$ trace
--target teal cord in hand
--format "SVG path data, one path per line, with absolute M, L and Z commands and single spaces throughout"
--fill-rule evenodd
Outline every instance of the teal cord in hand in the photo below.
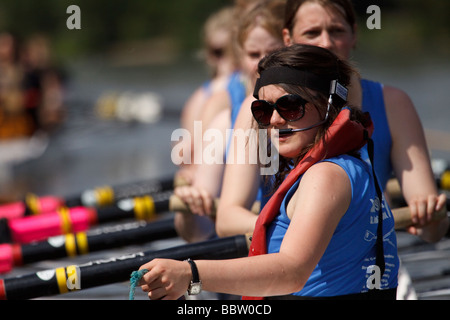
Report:
M 144 274 L 148 272 L 148 270 L 147 269 L 143 269 L 138 271 L 133 271 L 131 274 L 130 281 L 130 285 L 129 300 L 134 300 L 135 294 L 135 289 L 139 281 L 144 275 Z

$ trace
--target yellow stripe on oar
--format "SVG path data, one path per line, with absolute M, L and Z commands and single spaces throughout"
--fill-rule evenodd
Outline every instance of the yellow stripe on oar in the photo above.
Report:
M 448 190 L 450 190 L 450 171 L 445 171 L 442 175 L 440 179 L 440 185 L 441 189 Z
M 55 271 L 57 283 L 58 285 L 59 291 L 61 294 L 66 293 L 69 291 L 67 287 L 66 271 L 64 267 L 60 267 L 62 268 L 57 268 Z
M 26 195 L 25 202 L 26 204 L 30 210 L 33 215 L 37 214 L 41 211 L 39 199 L 35 194 L 29 193 Z
M 55 269 L 55 273 L 58 287 L 60 293 L 63 294 L 72 291 L 81 289 L 81 279 L 80 270 L 78 266 L 74 265 L 70 265 L 65 268 L 63 267 Z
M 85 254 L 89 253 L 88 239 L 86 233 L 84 232 L 80 232 L 76 234 L 76 241 L 78 246 L 78 250 L 80 254 Z
M 81 288 L 81 276 L 79 267 L 75 265 L 71 265 L 66 267 L 67 278 L 66 283 L 66 288 L 71 291 L 78 290 L 82 289 Z
M 134 210 L 135 216 L 137 220 L 150 220 L 154 218 L 155 212 L 155 206 L 153 198 L 149 196 L 146 196 L 142 197 L 138 197 L 134 198 Z
M 73 234 L 67 234 L 65 237 L 65 244 L 66 252 L 68 257 L 75 257 L 77 254 L 77 249 L 75 237 Z
M 70 218 L 69 210 L 67 207 L 63 207 L 57 210 L 61 220 L 61 229 L 63 234 L 66 234 L 71 233 L 72 227 L 71 219 Z
M 114 190 L 109 186 L 103 186 L 105 187 L 100 187 L 95 189 L 95 195 L 97 203 L 100 206 L 105 206 L 113 204 L 114 200 Z

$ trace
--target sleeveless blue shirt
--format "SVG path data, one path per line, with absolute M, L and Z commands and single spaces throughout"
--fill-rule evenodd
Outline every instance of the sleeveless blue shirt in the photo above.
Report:
M 245 83 L 243 81 L 241 72 L 234 72 L 231 76 L 227 88 L 230 96 L 231 106 L 231 128 L 234 128 L 235 123 L 241 107 L 242 103 L 247 96 Z
M 371 167 L 365 162 L 348 155 L 342 155 L 337 157 L 324 160 L 337 164 L 345 170 L 351 182 L 352 196 L 351 202 L 347 211 L 341 219 L 326 250 L 302 290 L 292 294 L 301 296 L 314 297 L 326 297 L 366 292 L 368 291 L 367 283 L 372 275 L 371 266 L 375 265 L 376 255 L 376 245 L 378 218 L 378 208 L 379 204 Z M 396 288 L 399 263 L 393 215 L 383 196 L 383 243 L 386 269 L 381 279 L 381 289 Z M 286 212 L 287 204 L 297 189 L 301 179 L 301 176 L 288 192 L 282 204 L 279 214 L 268 228 L 267 239 L 268 253 L 279 252 L 280 246 L 290 222 Z
M 390 156 L 392 145 L 392 141 L 388 122 L 386 114 L 385 107 L 382 85 L 380 83 L 362 79 L 360 83 L 362 87 L 363 93 L 362 110 L 365 112 L 369 112 L 374 125 L 374 131 L 372 137 L 374 144 L 374 166 L 377 177 L 381 187 L 384 191 L 388 180 L 392 177 L 393 169 Z M 361 157 L 369 163 L 367 145 L 361 149 Z

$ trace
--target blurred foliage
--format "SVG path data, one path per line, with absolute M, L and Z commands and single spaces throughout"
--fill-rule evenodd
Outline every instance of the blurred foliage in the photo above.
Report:
M 395 59 L 396 62 L 401 61 L 408 62 L 419 59 L 423 61 L 432 58 L 448 60 L 450 53 L 450 25 L 448 21 L 450 14 L 450 1 L 446 0 L 355 0 L 359 21 L 359 47 L 365 53 L 371 53 L 387 61 L 397 56 L 402 59 Z M 369 30 L 366 26 L 366 19 L 370 16 L 365 12 L 367 7 L 372 4 L 377 4 L 381 10 L 381 30 Z
M 208 15 L 223 6 L 233 2 L 229 0 L 170 0 L 164 1 L 152 0 L 12 0 L 0 0 L 0 30 L 10 30 L 23 39 L 33 33 L 44 33 L 50 37 L 58 54 L 70 57 L 78 54 L 98 52 L 106 49 L 117 42 L 125 42 L 134 40 L 167 37 L 179 43 L 179 47 L 188 50 L 199 46 L 201 28 Z M 70 16 L 66 11 L 69 5 L 79 5 L 81 12 L 81 30 L 67 30 L 66 21 Z
M 52 39 L 57 56 L 68 58 L 83 54 L 89 54 L 108 50 L 113 44 L 145 39 L 171 39 L 182 52 L 194 50 L 201 46 L 200 30 L 208 15 L 224 5 L 232 4 L 233 0 L 73 0 L 0 0 L 0 30 L 9 30 L 23 38 L 35 33 L 45 33 Z M 447 20 L 450 15 L 450 0 L 354 0 L 355 6 L 359 19 L 359 27 L 360 49 L 382 54 L 398 51 L 400 55 L 408 52 L 412 54 L 435 53 L 450 54 L 450 25 Z M 367 15 L 366 10 L 370 4 L 377 4 L 381 9 L 381 30 L 367 30 L 366 25 Z M 67 7 L 74 4 L 81 8 L 81 30 L 67 30 L 66 21 L 70 15 L 66 11 Z

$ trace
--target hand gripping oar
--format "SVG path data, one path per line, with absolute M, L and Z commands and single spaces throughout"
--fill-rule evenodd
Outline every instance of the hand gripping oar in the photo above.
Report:
M 79 266 L 69 266 L 17 277 L 0 280 L 0 299 L 28 299 L 47 295 L 51 295 L 124 281 L 128 279 L 132 271 L 138 269 L 140 265 L 154 258 L 168 258 L 181 260 L 186 258 L 199 259 L 225 259 L 246 256 L 248 252 L 249 235 L 219 239 L 157 251 L 142 252 L 116 258 L 95 261 Z M 408 207 L 393 210 L 396 229 L 404 228 L 412 224 Z M 435 219 L 442 219 L 448 214 L 444 208 L 435 214 Z
M 241 235 L 237 236 L 217 239 L 196 243 L 184 245 L 162 250 L 140 252 L 119 257 L 93 261 L 82 265 L 73 265 L 5 279 L 0 279 L 0 300 L 11 300 L 28 299 L 65 293 L 129 280 L 131 273 L 145 263 L 155 258 L 167 258 L 181 260 L 190 259 L 210 259 L 215 260 L 243 257 L 248 255 L 248 237 Z
M 75 208 L 61 208 L 56 212 L 26 217 L 9 221 L 4 219 L 0 221 L 0 243 L 14 242 L 19 243 L 28 243 L 34 241 L 43 240 L 53 236 L 84 231 L 88 230 L 91 226 L 108 222 L 119 221 L 124 219 L 151 220 L 155 218 L 157 213 L 172 211 L 182 211 L 187 209 L 187 206 L 182 206 L 178 198 L 170 191 L 149 196 L 137 197 L 118 201 L 115 205 L 103 208 L 73 207 Z
M 46 240 L 33 242 L 29 244 L 0 244 L 0 273 L 5 273 L 9 272 L 16 266 L 20 266 L 40 261 L 87 254 L 92 252 L 120 247 L 133 244 L 137 244 L 177 237 L 178 236 L 174 225 L 174 218 L 170 219 L 164 219 L 150 223 L 143 221 L 139 221 L 118 225 L 96 229 L 91 231 L 52 237 Z
M 55 259 L 65 257 L 71 257 L 101 250 L 109 249 L 132 244 L 137 244 L 157 240 L 161 240 L 177 236 L 174 224 L 174 218 L 149 223 L 141 221 L 97 229 L 86 232 L 70 233 L 70 234 L 51 237 L 45 240 L 22 244 L 17 243 L 11 244 L 0 244 L 0 273 L 6 273 L 11 271 L 14 266 L 20 266 L 39 261 L 50 259 Z M 182 200 L 175 196 L 171 196 L 169 207 L 174 211 L 188 212 L 188 207 Z M 259 203 L 255 203 L 252 210 L 259 210 Z M 216 200 L 213 210 L 214 215 L 218 200 Z

